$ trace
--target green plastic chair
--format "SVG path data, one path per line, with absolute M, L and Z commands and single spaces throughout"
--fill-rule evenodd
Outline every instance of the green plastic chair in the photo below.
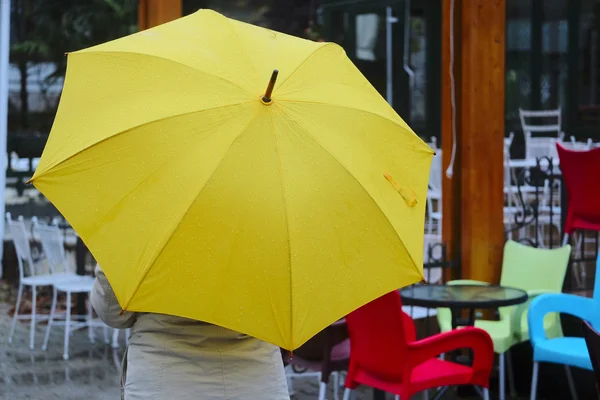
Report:
M 526 246 L 513 241 L 507 241 L 504 248 L 502 271 L 500 285 L 518 288 L 526 291 L 530 297 L 527 302 L 519 305 L 499 308 L 499 321 L 477 320 L 475 326 L 486 330 L 492 338 L 494 345 L 494 351 L 499 354 L 499 372 L 500 400 L 505 400 L 505 353 L 516 344 L 529 340 L 527 317 L 527 309 L 532 299 L 543 293 L 561 293 L 571 251 L 570 245 L 554 249 L 543 249 Z M 548 338 L 562 337 L 562 331 L 559 313 L 547 314 L 543 324 Z M 452 327 L 451 322 L 451 311 L 446 308 L 439 308 L 437 312 L 438 323 L 442 332 L 450 331 Z M 508 368 L 510 391 L 514 396 L 514 380 L 512 368 L 512 362 L 508 353 Z M 472 280 L 454 280 L 446 284 L 469 284 L 486 285 L 489 283 Z

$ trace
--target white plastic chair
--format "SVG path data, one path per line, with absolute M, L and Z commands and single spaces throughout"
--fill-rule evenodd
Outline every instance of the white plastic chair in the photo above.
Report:
M 50 271 L 43 271 L 40 265 L 33 262 L 32 254 L 30 244 L 30 238 L 22 216 L 19 216 L 17 220 L 13 220 L 10 213 L 6 213 L 7 228 L 12 238 L 16 251 L 19 273 L 19 283 L 17 299 L 8 339 L 11 344 L 16 326 L 17 320 L 31 319 L 30 334 L 30 340 L 29 347 L 33 350 L 35 343 L 35 325 L 37 320 L 47 320 L 49 315 L 36 316 L 37 286 L 51 286 L 61 278 L 53 275 Z M 24 286 L 30 286 L 32 294 L 32 309 L 30 314 L 19 315 L 19 311 L 21 303 L 23 290 Z
M 110 343 L 108 335 L 108 327 L 98 320 L 94 320 L 91 302 L 88 301 L 87 315 L 77 315 L 76 318 L 84 318 L 85 322 L 72 322 L 71 317 L 71 302 L 72 294 L 86 293 L 90 294 L 93 288 L 94 278 L 87 276 L 82 276 L 69 271 L 67 259 L 64 250 L 64 240 L 59 227 L 50 225 L 42 225 L 34 218 L 33 223 L 33 230 L 40 239 L 44 253 L 52 270 L 57 272 L 61 277 L 67 277 L 53 283 L 54 289 L 51 310 L 42 348 L 46 350 L 52 325 L 64 325 L 65 329 L 63 359 L 68 360 L 69 337 L 72 331 L 81 328 L 88 328 L 89 341 L 94 344 L 95 338 L 93 328 L 96 326 L 104 328 L 104 337 L 106 344 Z M 66 293 L 66 310 L 64 315 L 56 313 L 57 296 L 59 291 Z M 54 319 L 64 317 L 64 322 L 58 322 Z

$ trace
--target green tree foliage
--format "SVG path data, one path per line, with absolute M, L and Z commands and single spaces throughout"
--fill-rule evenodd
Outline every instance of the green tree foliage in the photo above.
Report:
M 9 126 L 14 130 L 48 132 L 57 104 L 50 104 L 45 115 L 32 115 L 29 111 L 29 95 L 27 91 L 29 76 L 28 69 L 32 64 L 41 62 L 50 63 L 54 66 L 54 71 L 41 83 L 47 87 L 63 78 L 66 72 L 67 52 L 74 51 L 131 34 L 137 30 L 137 0 L 12 0 L 11 19 L 11 43 L 10 62 L 18 67 L 20 74 L 20 101 L 10 104 Z M 319 28 L 314 22 L 313 17 L 321 0 L 181 0 L 183 15 L 194 12 L 200 8 L 211 8 L 228 16 L 290 34 L 314 40 L 321 40 Z
M 10 62 L 18 66 L 21 80 L 19 116 L 17 126 L 19 130 L 37 129 L 36 123 L 31 126 L 27 85 L 29 77 L 27 68 L 33 63 L 46 62 L 54 65 L 54 72 L 45 78 L 44 84 L 50 85 L 65 75 L 66 69 L 66 61 L 65 52 L 74 51 L 120 37 L 135 32 L 137 25 L 137 0 L 12 0 L 11 17 L 11 37 Z M 48 110 L 52 115 L 54 110 Z

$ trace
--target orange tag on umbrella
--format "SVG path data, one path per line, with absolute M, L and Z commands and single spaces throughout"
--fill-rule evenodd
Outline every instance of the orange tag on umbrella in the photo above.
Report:
M 390 174 L 386 172 L 384 176 L 392 185 L 396 191 L 400 194 L 405 201 L 408 206 L 412 207 L 417 204 L 417 198 L 415 193 L 409 188 L 403 186 L 397 183 Z

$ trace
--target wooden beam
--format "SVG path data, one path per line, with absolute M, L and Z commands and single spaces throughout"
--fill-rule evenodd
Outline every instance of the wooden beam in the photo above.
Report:
M 182 16 L 182 5 L 180 0 L 138 0 L 138 30 L 144 30 L 176 19 Z
M 500 277 L 504 237 L 503 210 L 504 203 L 503 184 L 503 174 L 505 83 L 505 43 L 506 5 L 505 0 L 470 0 L 462 2 L 461 19 L 461 106 L 461 187 L 462 267 L 463 277 L 497 283 Z
M 443 178 L 443 240 L 449 245 L 449 252 L 452 260 L 460 260 L 462 278 L 494 282 L 499 281 L 504 240 L 503 211 L 503 175 L 505 27 L 505 0 L 454 0 L 454 35 L 457 147 L 452 180 Z M 452 147 L 452 116 L 450 104 L 450 0 L 443 0 L 442 69 L 442 143 L 444 168 L 449 164 Z

